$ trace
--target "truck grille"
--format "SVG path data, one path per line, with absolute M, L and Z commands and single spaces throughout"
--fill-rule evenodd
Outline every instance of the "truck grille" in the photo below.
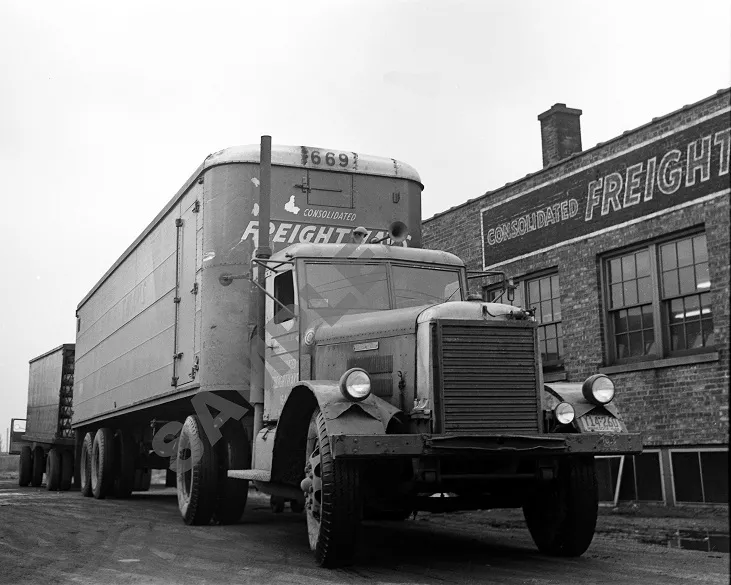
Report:
M 538 363 L 534 335 L 534 323 L 523 321 L 497 322 L 477 322 L 441 320 L 435 323 L 433 332 L 435 396 L 437 413 L 442 416 L 436 428 L 443 434 L 460 434 L 499 433 L 503 434 L 534 433 L 540 431 L 540 397 L 538 393 L 537 374 Z

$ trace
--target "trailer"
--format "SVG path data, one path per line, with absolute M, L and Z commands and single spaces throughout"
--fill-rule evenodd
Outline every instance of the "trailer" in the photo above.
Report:
M 613 401 L 614 384 L 600 373 L 583 380 L 544 385 L 533 309 L 486 302 L 470 292 L 470 280 L 499 277 L 508 291 L 506 274 L 468 273 L 462 260 L 446 252 L 420 249 L 421 181 L 416 170 L 396 160 L 314 147 L 272 147 L 268 136 L 258 146 L 229 148 L 210 156 L 77 307 L 76 374 L 73 422 L 82 495 L 128 497 L 137 472 L 154 468 L 174 470 L 180 516 L 187 525 L 234 524 L 244 515 L 249 484 L 271 496 L 272 509 L 306 513 L 307 537 L 317 563 L 327 567 L 351 563 L 358 551 L 361 519 L 404 519 L 417 509 L 446 511 L 495 507 L 521 507 L 536 545 L 543 553 L 577 557 L 587 549 L 594 535 L 598 506 L 594 455 L 640 453 L 641 435 L 628 432 Z
M 19 486 L 24 487 L 30 484 L 35 487 L 41 486 L 45 473 L 47 490 L 68 490 L 71 486 L 74 470 L 74 437 L 71 427 L 71 413 L 73 394 L 74 364 L 74 344 L 64 344 L 30 360 L 27 412 L 25 423 L 25 432 L 20 438 L 26 443 L 21 447 L 19 462 Z

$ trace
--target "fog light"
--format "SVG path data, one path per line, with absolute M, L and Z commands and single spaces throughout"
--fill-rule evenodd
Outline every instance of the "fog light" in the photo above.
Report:
M 360 368 L 352 368 L 344 373 L 341 378 L 339 384 L 341 392 L 345 398 L 354 401 L 362 401 L 370 395 L 371 391 L 371 381 L 366 371 Z
M 562 402 L 555 407 L 554 411 L 556 418 L 560 424 L 568 424 L 572 422 L 575 417 L 575 413 L 574 409 L 571 404 L 566 402 Z
M 582 392 L 585 398 L 590 402 L 597 405 L 603 405 L 609 403 L 614 398 L 615 390 L 613 382 L 606 375 L 600 374 L 596 374 L 587 378 L 582 387 Z

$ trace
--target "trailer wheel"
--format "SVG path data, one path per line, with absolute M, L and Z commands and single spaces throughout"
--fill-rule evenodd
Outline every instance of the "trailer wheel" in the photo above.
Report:
M 21 487 L 27 487 L 31 481 L 32 473 L 32 453 L 30 447 L 26 445 L 21 448 L 19 460 L 19 478 L 18 485 Z
M 91 497 L 93 494 L 92 490 L 91 459 L 93 450 L 94 436 L 91 432 L 87 432 L 84 436 L 81 449 L 80 462 L 80 488 L 81 494 L 85 497 Z
M 115 497 L 120 498 L 128 498 L 131 494 L 133 490 L 135 479 L 135 464 L 136 444 L 131 433 L 120 429 L 115 433 L 114 440 L 114 459 L 116 466 L 114 475 L 113 492 Z
M 57 447 L 51 447 L 51 448 L 46 459 L 46 489 L 50 492 L 55 492 L 61 484 L 61 453 Z
M 114 474 L 114 436 L 111 429 L 106 427 L 98 430 L 95 435 L 93 445 L 91 461 L 91 483 L 93 496 L 98 499 L 103 499 L 110 493 L 113 486 Z
M 60 490 L 65 491 L 70 489 L 74 472 L 74 459 L 73 454 L 70 450 L 66 449 L 61 453 L 61 474 L 59 488 Z
M 178 440 L 178 445 L 176 466 L 177 472 L 177 494 L 180 513 L 185 523 L 189 525 L 204 525 L 209 523 L 214 513 L 217 504 L 218 486 L 218 475 L 219 471 L 216 451 L 204 435 L 203 428 L 198 417 L 190 414 L 185 421 Z
M 306 440 L 305 478 L 301 484 L 306 498 L 305 502 L 309 543 L 318 564 L 322 566 L 331 567 L 350 563 L 355 555 L 362 515 L 362 502 L 360 496 L 360 475 L 358 465 L 349 461 L 335 460 L 332 455 L 330 439 L 326 429 L 325 418 L 318 407 L 311 418 Z
M 45 455 L 42 447 L 38 446 L 34 448 L 33 453 L 31 484 L 34 487 L 40 487 L 42 483 L 45 466 Z
M 244 429 L 239 421 L 230 421 L 221 428 L 222 438 L 215 447 L 219 465 L 217 505 L 213 516 L 214 520 L 222 524 L 231 524 L 239 521 L 245 509 L 247 501 L 249 481 L 240 479 L 228 478 L 227 473 L 229 469 L 249 469 L 251 459 L 248 438 Z
M 594 461 L 594 457 L 577 457 L 560 460 L 558 478 L 547 485 L 541 486 L 531 499 L 524 504 L 523 509 L 527 525 L 537 547 L 542 553 L 557 556 L 579 556 L 587 550 L 594 536 L 598 512 L 598 489 Z

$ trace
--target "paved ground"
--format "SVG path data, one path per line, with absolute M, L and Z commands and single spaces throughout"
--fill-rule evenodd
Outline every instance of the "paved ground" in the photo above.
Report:
M 16 479 L 0 480 L 0 583 L 157 584 L 187 583 L 316 584 L 364 583 L 378 584 L 477 583 L 590 585 L 596 583 L 657 585 L 729 583 L 729 554 L 669 548 L 666 537 L 680 529 L 729 530 L 727 517 L 653 519 L 603 514 L 591 549 L 580 559 L 555 559 L 538 554 L 517 512 L 511 511 L 475 512 L 452 515 L 420 514 L 417 519 L 399 523 L 376 523 L 365 526 L 366 546 L 355 568 L 330 571 L 315 567 L 307 546 L 304 516 L 291 513 L 271 514 L 266 497 L 253 492 L 243 522 L 233 526 L 187 527 L 180 521 L 174 490 L 159 487 L 126 501 L 82 498 L 78 492 L 49 492 L 42 488 L 18 488 Z

